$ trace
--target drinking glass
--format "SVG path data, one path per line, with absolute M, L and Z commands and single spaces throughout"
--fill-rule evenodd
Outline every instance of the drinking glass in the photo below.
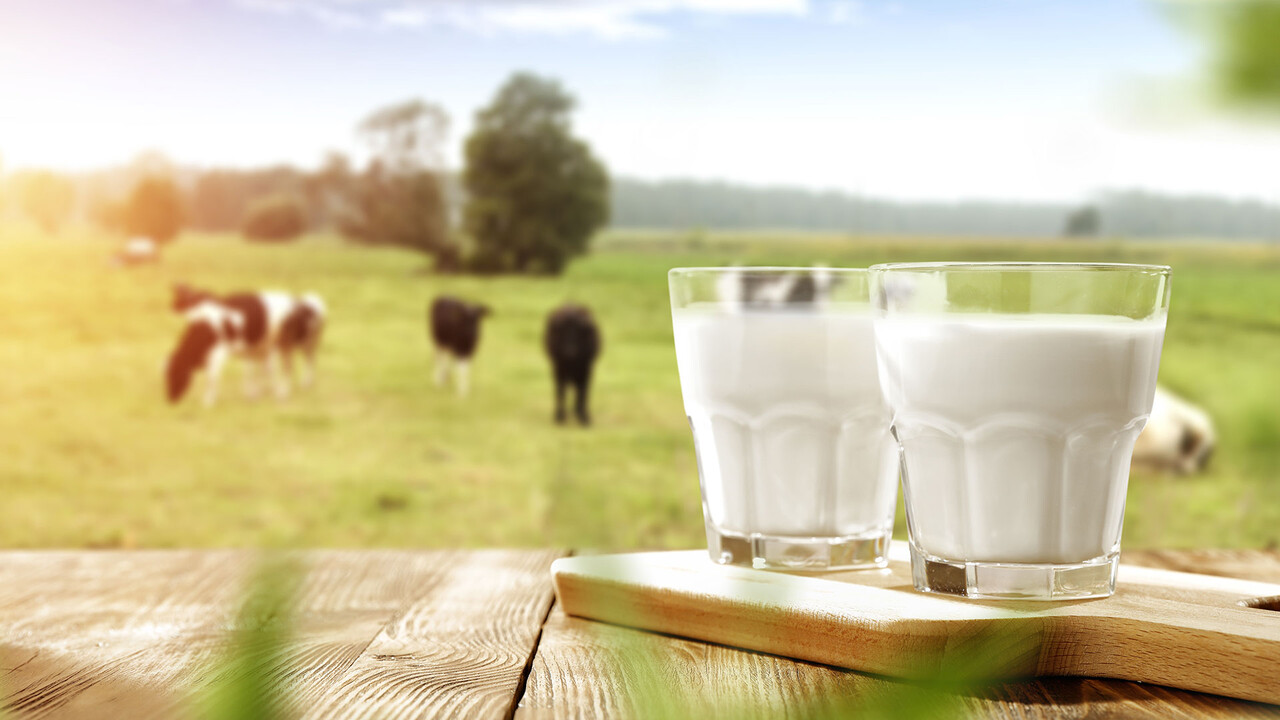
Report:
M 1037 263 L 916 263 L 878 265 L 870 268 L 876 309 L 875 332 L 881 379 L 902 456 L 902 476 L 915 588 L 964 596 L 1060 599 L 1108 596 L 1114 589 L 1130 461 L 1134 443 L 1151 411 L 1170 295 L 1170 268 L 1148 265 Z
M 894 517 L 899 463 L 877 374 L 867 273 L 866 269 L 752 268 L 678 268 L 669 273 L 676 353 L 683 398 L 695 442 L 709 551 L 715 562 L 759 567 L 813 570 L 884 565 Z

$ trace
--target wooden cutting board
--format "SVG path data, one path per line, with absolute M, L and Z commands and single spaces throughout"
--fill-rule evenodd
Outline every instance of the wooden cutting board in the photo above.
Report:
M 912 587 L 906 544 L 894 542 L 889 569 L 793 574 L 713 564 L 704 550 L 560 558 L 551 565 L 556 592 L 564 612 L 577 616 L 882 675 L 956 682 L 1030 676 L 1082 676 L 1140 681 L 1264 702 L 1280 704 L 1280 585 L 1122 565 L 1115 595 L 1107 599 L 1053 602 L 967 600 L 917 592 Z

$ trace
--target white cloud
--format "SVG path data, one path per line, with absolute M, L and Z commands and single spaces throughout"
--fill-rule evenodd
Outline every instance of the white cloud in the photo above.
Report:
M 587 35 L 609 40 L 664 37 L 667 33 L 663 18 L 680 13 L 715 15 L 761 15 L 806 16 L 810 9 L 808 0 L 235 0 L 243 7 L 277 14 L 306 16 L 334 28 L 373 26 L 397 28 L 447 27 L 483 35 L 518 34 Z M 833 3 L 829 16 L 833 22 L 857 17 L 856 4 L 846 1 Z
M 826 5 L 826 15 L 829 22 L 836 25 L 857 24 L 863 19 L 864 10 L 859 0 L 834 0 Z

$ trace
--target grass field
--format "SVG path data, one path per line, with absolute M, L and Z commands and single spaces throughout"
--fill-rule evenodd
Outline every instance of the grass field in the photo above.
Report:
M 1208 473 L 1193 479 L 1136 475 L 1130 487 L 1125 546 L 1264 546 L 1280 542 L 1280 246 L 1216 243 L 1090 243 L 851 238 L 760 233 L 717 236 L 630 232 L 607 235 L 561 279 L 437 277 L 423 272 L 424 260 L 408 252 L 353 247 L 324 236 L 281 247 L 254 246 L 232 237 L 183 236 L 158 266 L 121 271 L 106 264 L 112 244 L 88 233 L 47 239 L 22 228 L 0 230 L 0 546 L 450 546 L 551 545 L 598 548 L 699 546 L 703 543 L 696 468 L 679 392 L 671 340 L 665 271 L 675 265 L 750 263 L 859 265 L 894 259 L 1023 259 L 1157 261 L 1174 265 L 1173 301 L 1160 381 L 1209 410 L 1217 422 L 1221 446 Z M 233 363 L 218 407 L 168 406 L 162 398 L 161 368 L 181 325 L 168 309 L 169 285 L 180 280 L 220 290 L 262 287 L 319 291 L 329 300 L 331 315 L 318 388 L 283 402 L 245 400 L 239 393 L 239 369 Z M 602 324 L 606 344 L 595 386 L 595 426 L 587 430 L 552 425 L 550 372 L 539 345 L 546 312 L 567 298 L 592 305 Z M 428 299 L 442 291 L 482 299 L 496 311 L 485 327 L 469 399 L 432 387 L 424 316 Z

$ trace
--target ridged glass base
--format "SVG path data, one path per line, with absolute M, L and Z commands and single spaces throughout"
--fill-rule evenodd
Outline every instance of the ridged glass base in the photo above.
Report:
M 888 565 L 888 551 L 892 530 L 887 530 L 882 533 L 831 537 L 798 537 L 757 534 L 745 535 L 723 531 L 708 523 L 707 530 L 709 553 L 712 560 L 721 564 L 743 565 L 756 568 L 801 571 L 815 571 L 858 568 L 882 568 Z
M 972 598 L 1043 600 L 1053 601 L 1108 597 L 1114 592 L 1119 558 L 1119 552 L 1081 563 L 1064 564 L 991 563 L 947 560 L 929 555 L 912 542 L 910 547 L 913 580 L 916 590 Z

